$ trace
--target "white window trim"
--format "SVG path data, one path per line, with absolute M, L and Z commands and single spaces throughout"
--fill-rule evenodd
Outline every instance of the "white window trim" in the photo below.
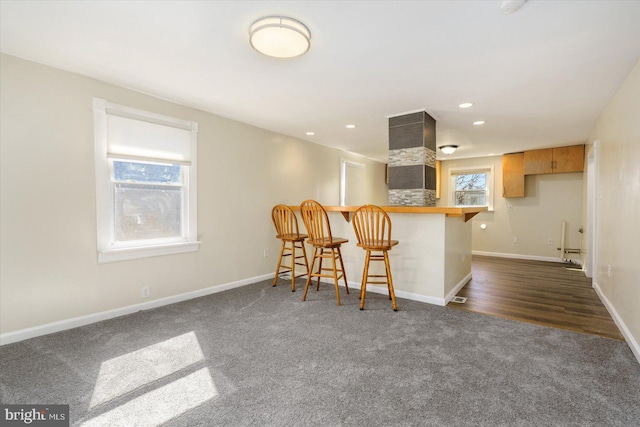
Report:
M 455 192 L 456 188 L 455 177 L 456 175 L 473 173 L 475 172 L 484 173 L 488 173 L 487 182 L 487 203 L 488 211 L 493 212 L 494 210 L 494 165 L 487 165 L 485 166 L 459 168 L 452 168 L 448 170 L 449 184 L 449 196 L 450 206 L 456 206 L 455 201 Z
M 96 198 L 97 238 L 98 263 L 106 263 L 197 251 L 200 243 L 197 239 L 197 138 L 198 126 L 197 122 L 182 120 L 120 105 L 98 98 L 93 98 L 95 153 Z M 188 232 L 185 241 L 142 245 L 133 247 L 115 247 L 111 245 L 111 222 L 113 221 L 111 207 L 110 174 L 107 153 L 107 114 L 114 114 L 165 125 L 191 130 L 191 151 L 192 159 L 185 178 L 188 191 L 184 218 L 188 223 Z

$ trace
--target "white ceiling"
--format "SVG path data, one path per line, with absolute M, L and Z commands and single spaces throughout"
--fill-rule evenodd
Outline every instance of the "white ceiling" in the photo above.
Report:
M 585 142 L 598 117 L 640 57 L 640 1 L 588 0 L 553 1 L 529 0 L 517 14 L 502 15 L 500 0 L 472 1 L 242 1 L 0 1 L 0 48 L 3 52 L 103 80 L 277 132 L 386 161 L 388 146 L 387 116 L 424 109 L 437 119 L 437 145 L 454 144 L 461 146 L 451 158 L 472 157 Z M 285 15 L 303 21 L 312 32 L 312 47 L 305 56 L 291 60 L 274 60 L 252 50 L 248 42 L 248 28 L 253 21 L 266 15 Z M 461 110 L 456 105 L 467 100 L 477 103 L 472 109 Z M 472 126 L 473 120 L 487 120 L 484 126 Z M 345 129 L 347 123 L 356 123 L 357 129 Z M 306 136 L 305 131 L 315 131 L 315 136 Z

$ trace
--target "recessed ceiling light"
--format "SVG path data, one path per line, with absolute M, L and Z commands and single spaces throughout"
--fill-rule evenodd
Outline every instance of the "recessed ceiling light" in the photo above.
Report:
M 315 132 L 309 131 L 305 133 L 307 134 L 305 135 L 311 136 L 315 135 Z
M 346 128 L 351 129 L 358 127 L 354 124 L 348 124 L 347 123 Z
M 473 125 L 478 126 L 483 125 L 487 122 L 483 120 L 479 120 L 474 122 L 473 121 Z
M 467 102 L 459 104 L 459 108 L 463 108 L 464 109 L 472 107 L 475 104 L 472 102 Z

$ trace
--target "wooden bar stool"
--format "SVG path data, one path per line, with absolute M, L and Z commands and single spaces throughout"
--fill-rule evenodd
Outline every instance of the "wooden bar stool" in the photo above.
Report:
M 291 284 L 292 292 L 295 292 L 295 278 L 308 275 L 309 269 L 304 242 L 308 235 L 299 233 L 298 224 L 296 216 L 292 209 L 285 205 L 279 204 L 272 209 L 272 217 L 277 233 L 276 237 L 282 241 L 282 243 L 274 279 L 273 286 L 276 286 L 279 275 L 290 272 L 291 276 Z M 296 276 L 295 271 L 296 265 L 305 266 L 306 272 Z M 290 261 L 289 265 L 282 265 L 282 260 L 286 257 L 290 257 Z M 302 249 L 302 255 L 296 255 L 296 249 Z M 302 258 L 303 262 L 298 261 Z
M 327 213 L 321 204 L 313 200 L 306 200 L 300 205 L 301 215 L 309 236 L 307 242 L 314 247 L 314 251 L 311 266 L 311 271 L 307 279 L 303 299 L 305 301 L 310 284 L 313 277 L 317 277 L 317 291 L 319 288 L 320 282 L 320 278 L 324 277 L 333 279 L 336 294 L 337 304 L 340 307 L 340 297 L 338 281 L 341 277 L 344 281 L 347 294 L 349 294 L 349 290 L 345 273 L 341 252 L 341 244 L 348 242 L 347 239 L 332 236 L 330 225 Z M 331 268 L 323 267 L 323 259 L 331 259 Z M 314 266 L 318 259 L 318 268 L 314 273 Z M 329 274 L 322 273 L 326 271 L 332 271 Z
M 366 256 L 360 292 L 360 311 L 364 308 L 367 283 L 382 284 L 387 284 L 393 310 L 397 312 L 397 307 L 388 256 L 388 251 L 400 242 L 391 239 L 391 222 L 387 213 L 380 207 L 373 205 L 364 205 L 357 209 L 352 219 L 352 224 L 358 241 L 357 246 L 362 247 L 366 252 Z M 386 275 L 369 275 L 369 269 L 370 261 L 383 261 L 385 265 Z M 368 278 L 385 278 L 387 281 L 374 280 L 372 281 Z

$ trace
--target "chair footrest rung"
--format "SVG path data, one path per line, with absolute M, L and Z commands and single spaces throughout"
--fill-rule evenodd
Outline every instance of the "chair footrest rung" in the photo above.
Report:
M 331 268 L 322 268 L 321 271 L 333 271 L 333 269 Z M 342 270 L 340 269 L 335 270 L 338 272 L 342 272 Z
M 311 278 L 317 277 L 324 278 L 329 278 L 333 279 L 334 277 L 333 275 L 323 274 L 313 273 L 309 276 L 311 276 Z M 337 277 L 337 279 L 342 279 L 340 278 L 344 277 L 344 274 L 338 274 Z

